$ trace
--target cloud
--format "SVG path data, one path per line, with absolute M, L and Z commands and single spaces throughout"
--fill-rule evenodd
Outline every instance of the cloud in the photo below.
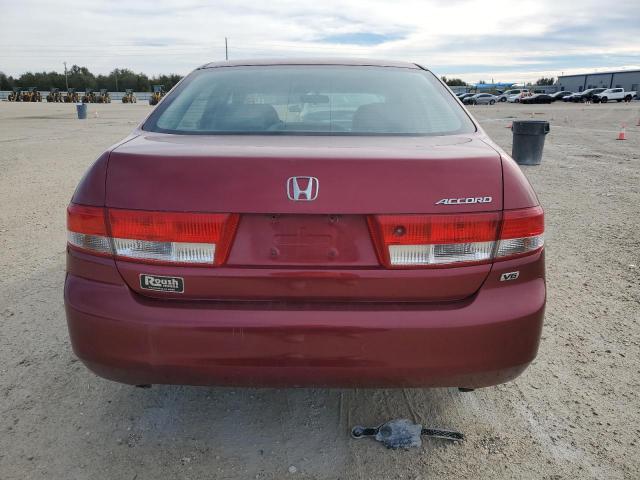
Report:
M 390 58 L 417 62 L 440 74 L 460 77 L 469 81 L 493 78 L 497 81 L 528 80 L 583 68 L 613 68 L 640 64 L 640 23 L 632 12 L 637 11 L 637 0 L 619 0 L 613 9 L 604 8 L 600 1 L 584 0 L 579 5 L 543 0 L 517 2 L 497 0 L 485 6 L 466 0 L 324 0 L 320 2 L 303 2 L 299 0 L 273 0 L 263 3 L 246 0 L 205 1 L 193 0 L 132 0 L 125 2 L 94 0 L 87 5 L 68 0 L 22 0 L 3 10 L 0 20 L 0 69 L 14 75 L 30 70 L 62 70 L 62 61 L 86 66 L 96 73 L 105 73 L 117 67 L 154 74 L 175 72 L 183 74 L 204 63 L 224 59 L 224 38 L 228 36 L 230 58 L 346 56 Z
M 330 35 L 318 38 L 316 42 L 323 43 L 352 45 L 379 45 L 391 41 L 400 39 L 403 37 L 398 34 L 382 34 L 367 32 L 356 32 L 352 33 L 349 33 Z

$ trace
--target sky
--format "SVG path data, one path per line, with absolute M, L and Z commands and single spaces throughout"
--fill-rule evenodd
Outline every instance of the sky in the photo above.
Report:
M 325 57 L 359 57 L 404 60 L 421 64 L 439 75 L 461 78 L 468 82 L 531 81 L 544 76 L 640 67 L 640 0 L 619 0 L 608 6 L 602 1 L 559 2 L 548 0 L 491 1 L 437 0 L 324 0 L 320 1 L 286 0 L 253 1 L 239 0 L 211 1 L 189 0 L 68 1 L 0 0 L 0 71 L 15 76 L 27 71 L 63 71 L 63 62 L 85 66 L 95 73 L 107 73 L 115 68 L 128 68 L 148 74 L 173 73 L 185 74 L 206 62 L 225 60 L 225 36 L 230 59 Z

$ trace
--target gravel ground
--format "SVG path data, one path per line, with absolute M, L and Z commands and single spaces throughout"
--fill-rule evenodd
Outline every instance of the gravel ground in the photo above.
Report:
M 639 324 L 640 316 L 640 127 L 634 126 L 640 116 L 640 104 L 518 106 L 475 107 L 472 111 L 497 142 L 510 152 L 511 133 L 505 126 L 515 118 L 548 119 L 551 123 L 543 165 L 525 169 L 547 212 L 548 310 L 539 357 L 522 376 L 510 383 L 466 394 L 453 389 L 413 390 L 242 389 L 159 386 L 147 391 L 102 380 L 87 371 L 71 352 L 62 304 L 65 257 L 64 209 L 81 175 L 104 148 L 126 135 L 151 108 L 145 105 L 90 105 L 88 121 L 75 120 L 74 106 L 49 104 L 0 104 L 0 457 L 0 479 L 188 479 L 211 478 L 301 479 L 438 478 L 632 479 L 640 476 Z M 426 425 L 459 428 L 469 439 L 459 446 L 427 441 L 420 450 L 388 451 L 374 441 L 350 439 L 349 428 L 356 424 L 372 425 L 393 417 L 408 417 Z M 627 123 L 627 142 L 615 141 L 621 121 Z

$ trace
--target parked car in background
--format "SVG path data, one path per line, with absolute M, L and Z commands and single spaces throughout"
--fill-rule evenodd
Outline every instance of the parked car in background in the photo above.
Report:
M 531 92 L 528 90 L 522 90 L 521 92 L 517 94 L 511 95 L 507 98 L 507 102 L 512 103 L 519 103 L 522 99 L 531 95 Z
M 496 100 L 499 102 L 506 102 L 510 96 L 520 94 L 524 92 L 528 92 L 528 90 L 524 89 L 510 89 L 496 96 Z
M 573 92 L 562 90 L 564 91 L 559 91 L 552 94 L 551 95 L 553 101 L 563 100 L 566 97 L 573 95 Z
M 551 95 L 543 93 L 538 93 L 528 96 L 522 97 L 519 103 L 528 104 L 549 104 L 553 102 L 553 99 Z
M 636 91 L 625 91 L 624 88 L 611 88 L 603 91 L 603 92 L 594 94 L 592 97 L 593 103 L 606 103 L 614 100 L 618 102 L 622 102 L 623 100 L 628 101 L 632 100 L 636 95 Z
M 580 96 L 582 92 L 575 92 L 570 95 L 568 95 L 562 98 L 562 101 L 565 102 L 574 102 L 576 97 L 578 97 Z
M 459 95 L 458 94 L 458 98 L 464 103 L 464 101 L 465 99 L 474 95 L 476 94 L 472 93 L 464 93 Z
M 546 294 L 544 258 L 544 213 L 534 192 L 518 165 L 492 140 L 433 72 L 411 63 L 334 60 L 217 62 L 199 67 L 173 88 L 129 136 L 103 153 L 80 181 L 67 210 L 67 271 L 64 288 L 65 307 L 72 348 L 87 367 L 102 377 L 133 385 L 168 384 L 255 386 L 414 387 L 484 387 L 508 381 L 520 375 L 536 356 L 542 331 Z
M 487 104 L 492 105 L 496 103 L 496 98 L 494 95 L 486 93 L 480 93 L 464 98 L 463 103 L 471 105 L 478 105 Z
M 592 88 L 583 91 L 576 95 L 571 97 L 572 101 L 576 103 L 584 102 L 588 100 L 593 100 L 593 95 L 603 92 L 606 88 Z

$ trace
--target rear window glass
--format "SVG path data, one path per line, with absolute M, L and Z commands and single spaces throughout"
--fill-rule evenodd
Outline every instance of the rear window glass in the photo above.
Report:
M 449 91 L 428 71 L 407 68 L 346 66 L 272 66 L 242 67 L 203 68 L 191 74 L 158 106 L 144 126 L 144 130 L 180 134 L 274 134 L 387 135 L 441 135 L 473 132 L 476 128 Z

